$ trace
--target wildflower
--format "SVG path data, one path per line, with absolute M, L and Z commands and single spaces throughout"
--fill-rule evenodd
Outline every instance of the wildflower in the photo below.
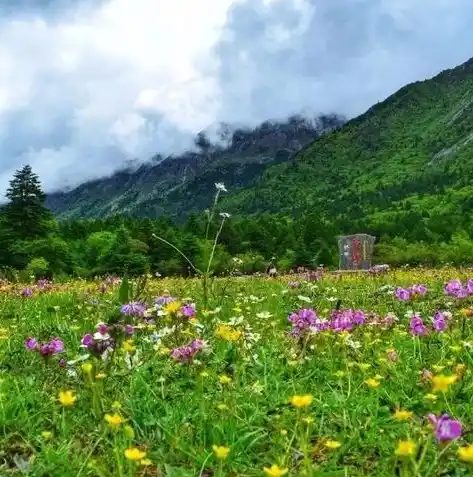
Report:
M 145 466 L 150 466 L 152 465 L 152 461 L 149 459 L 145 458 L 140 461 L 140 465 Z
M 51 439 L 53 435 L 54 434 L 50 431 L 42 431 L 41 435 L 44 440 L 47 441 Z
M 39 345 L 38 340 L 37 342 L 36 338 L 31 337 L 25 340 L 25 347 L 29 350 L 37 350 Z
M 196 316 L 196 309 L 195 304 L 187 304 L 182 307 L 180 311 L 181 311 L 181 313 L 184 317 L 192 319 L 193 318 Z
M 432 384 L 433 386 L 432 391 L 434 394 L 438 392 L 447 392 L 450 386 L 451 385 L 457 381 L 458 377 L 458 376 L 455 375 L 449 376 L 442 375 L 432 376 Z
M 212 448 L 215 455 L 217 459 L 225 459 L 227 458 L 230 451 L 230 449 L 229 447 L 213 445 Z
M 458 449 L 458 453 L 459 459 L 465 462 L 472 463 L 473 463 L 473 445 L 469 445 L 467 446 L 461 447 Z
M 224 183 L 215 183 L 215 187 L 218 192 L 228 192 L 228 191 L 225 186 Z
M 163 307 L 164 311 L 168 314 L 176 314 L 181 308 L 181 303 L 177 301 L 173 301 L 171 302 L 170 302 Z
M 403 421 L 408 420 L 412 417 L 413 413 L 409 411 L 398 409 L 398 411 L 397 409 L 393 415 L 393 418 L 397 420 L 401 420 Z
M 336 449 L 340 447 L 341 445 L 342 444 L 338 441 L 334 440 L 328 440 L 325 442 L 325 446 L 330 449 Z
M 434 425 L 435 431 L 435 436 L 438 441 L 443 442 L 448 442 L 456 439 L 461 436 L 462 432 L 462 426 L 460 422 L 455 420 L 451 419 L 448 415 L 444 414 L 439 418 L 430 413 L 428 417 L 430 422 Z
M 431 401 L 436 401 L 437 399 L 437 395 L 430 393 L 429 393 L 425 395 L 425 398 Z
M 229 376 L 225 375 L 223 375 L 219 377 L 219 382 L 222 384 L 228 384 L 232 382 L 232 380 Z
M 170 296 L 168 291 L 166 290 L 165 290 L 162 296 L 155 298 L 154 302 L 158 307 L 162 307 L 166 305 L 171 302 L 176 300 L 174 297 Z
M 143 460 L 146 456 L 146 452 L 142 451 L 135 447 L 131 448 L 129 448 L 124 451 L 124 456 L 125 454 L 126 459 L 133 461 L 139 461 Z
M 73 406 L 77 398 L 74 393 L 73 391 L 68 390 L 66 391 L 61 391 L 59 394 L 59 402 L 64 406 Z
M 104 419 L 107 423 L 112 429 L 118 429 L 121 424 L 125 422 L 125 421 L 120 415 L 116 414 L 105 414 Z
M 145 304 L 140 302 L 131 302 L 122 306 L 121 305 L 120 311 L 123 315 L 140 318 L 138 317 L 143 317 L 145 313 L 147 308 Z
M 123 342 L 123 347 L 125 351 L 129 353 L 134 351 L 136 349 L 134 345 L 132 340 L 127 340 Z
M 416 444 L 411 440 L 405 440 L 403 441 L 399 441 L 395 452 L 396 455 L 401 457 L 405 457 L 412 456 L 414 453 L 416 449 Z
M 425 335 L 427 334 L 427 329 L 422 319 L 418 314 L 414 314 L 411 319 L 410 322 L 410 332 L 412 336 L 416 336 Z
M 408 301 L 410 298 L 410 291 L 407 289 L 403 289 L 405 288 L 398 287 L 395 291 L 395 295 L 398 300 L 403 301 Z
M 90 374 L 92 372 L 93 366 L 91 363 L 85 363 L 81 365 L 81 370 L 86 374 Z
M 270 467 L 264 467 L 263 471 L 264 469 L 265 474 L 271 477 L 281 477 L 287 474 L 289 469 L 285 468 L 280 468 L 278 465 L 274 464 Z
M 295 395 L 291 397 L 290 402 L 294 407 L 299 408 L 304 408 L 309 407 L 313 400 L 313 395 L 306 394 L 308 395 Z
M 379 380 L 372 378 L 370 378 L 366 380 L 365 379 L 364 383 L 371 388 L 375 388 L 379 387 L 380 384 Z

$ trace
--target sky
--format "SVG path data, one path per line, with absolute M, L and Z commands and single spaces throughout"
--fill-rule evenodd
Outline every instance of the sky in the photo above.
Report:
M 252 126 L 268 119 L 282 119 L 292 114 L 334 113 L 354 117 L 408 83 L 430 77 L 444 69 L 456 66 L 473 56 L 473 0 L 29 0 L 0 0 L 0 196 L 15 169 L 29 163 L 39 175 L 47 192 L 77 185 L 84 181 L 110 174 L 129 161 L 147 161 L 155 154 L 178 154 L 191 147 L 197 132 L 222 122 Z

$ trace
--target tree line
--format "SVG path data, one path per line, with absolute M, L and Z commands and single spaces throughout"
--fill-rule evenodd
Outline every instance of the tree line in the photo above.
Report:
M 184 225 L 178 225 L 164 217 L 158 219 L 134 218 L 118 215 L 104 219 L 82 220 L 57 220 L 45 206 L 45 196 L 38 175 L 33 172 L 30 166 L 25 166 L 15 173 L 6 192 L 7 201 L 0 209 L 0 274 L 8 278 L 13 275 L 26 279 L 33 277 L 61 277 L 72 276 L 86 278 L 126 272 L 132 275 L 151 273 L 163 276 L 182 275 L 187 276 L 193 273 L 182 253 L 200 268 L 204 268 L 215 234 L 220 226 L 220 222 L 211 223 L 208 235 L 206 213 L 190 215 Z M 262 213 L 252 216 L 234 216 L 225 221 L 214 255 L 213 268 L 215 275 L 237 270 L 242 273 L 264 272 L 272 262 L 281 270 L 289 270 L 299 266 L 314 268 L 320 264 L 330 267 L 338 265 L 337 235 L 361 231 L 378 235 L 375 262 L 396 265 L 408 263 L 433 265 L 469 263 L 473 258 L 473 244 L 467 231 L 457 230 L 447 239 L 433 235 L 431 240 L 409 240 L 409 233 L 420 224 L 419 220 L 410 221 L 410 213 L 391 217 L 375 225 L 363 222 L 358 218 L 353 220 L 327 219 L 318 211 L 293 217 L 277 214 Z M 182 254 L 158 239 L 157 235 L 178 247 Z

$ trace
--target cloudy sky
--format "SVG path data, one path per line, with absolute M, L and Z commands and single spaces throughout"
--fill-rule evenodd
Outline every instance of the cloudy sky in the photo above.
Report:
M 453 67 L 473 56 L 473 0 L 0 0 L 0 190 L 4 189 L 14 169 L 28 163 L 38 172 L 48 191 L 110 173 L 129 159 L 145 160 L 155 153 L 177 153 L 190 146 L 195 133 L 219 121 L 252 125 L 264 120 L 283 118 L 293 113 L 340 113 L 352 118 L 407 83 L 429 77 L 446 68 Z

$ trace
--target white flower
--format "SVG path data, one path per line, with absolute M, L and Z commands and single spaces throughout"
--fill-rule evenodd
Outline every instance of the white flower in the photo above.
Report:
M 228 213 L 226 212 L 222 212 L 219 214 L 222 218 L 227 219 L 231 217 L 232 216 Z
M 215 188 L 216 186 L 217 191 L 224 192 L 228 192 L 224 184 L 222 183 L 215 183 Z

